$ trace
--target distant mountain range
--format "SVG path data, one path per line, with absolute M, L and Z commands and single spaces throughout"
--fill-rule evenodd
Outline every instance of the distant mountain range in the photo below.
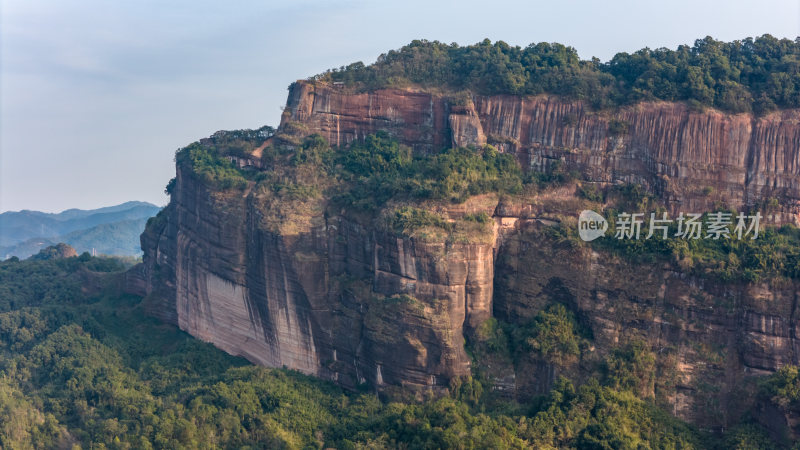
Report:
M 0 214 L 0 259 L 5 259 L 11 256 L 26 258 L 36 253 L 41 249 L 59 242 L 68 243 L 80 253 L 94 249 L 98 254 L 133 256 L 141 255 L 139 236 L 143 230 L 148 218 L 154 216 L 161 208 L 146 202 L 132 201 L 118 205 L 90 210 L 69 209 L 59 213 L 48 213 L 26 210 L 15 212 L 7 212 Z

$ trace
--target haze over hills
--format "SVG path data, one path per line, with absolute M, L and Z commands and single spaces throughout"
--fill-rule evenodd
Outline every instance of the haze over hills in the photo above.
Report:
M 139 238 L 148 218 L 153 216 L 160 210 L 158 206 L 146 202 L 130 201 L 118 205 L 89 210 L 69 209 L 59 213 L 48 213 L 26 210 L 16 212 L 7 212 L 0 214 L 0 255 L 3 259 L 13 256 L 24 258 L 36 253 L 42 248 L 60 242 L 64 242 L 73 246 L 79 253 L 95 249 L 97 253 L 112 255 L 135 256 L 141 254 Z

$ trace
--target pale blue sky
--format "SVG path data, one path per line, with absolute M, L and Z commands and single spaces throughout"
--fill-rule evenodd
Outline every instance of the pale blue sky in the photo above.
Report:
M 164 185 L 174 175 L 173 158 L 175 149 L 221 129 L 251 128 L 277 124 L 290 82 L 354 61 L 373 62 L 379 54 L 419 38 L 469 44 L 488 38 L 522 46 L 535 42 L 559 42 L 575 47 L 582 58 L 598 57 L 605 61 L 617 52 L 688 44 L 707 35 L 726 41 L 765 34 L 795 39 L 800 33 L 800 0 L 726 1 L 518 1 L 429 1 L 378 2 L 358 1 L 216 2 L 207 1 L 1 0 L 0 9 L 0 211 L 26 209 L 57 211 L 72 207 L 93 208 L 137 199 L 165 205 Z

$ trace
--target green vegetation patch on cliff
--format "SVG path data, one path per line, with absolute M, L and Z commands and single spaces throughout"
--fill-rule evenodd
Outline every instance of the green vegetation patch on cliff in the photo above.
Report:
M 247 179 L 242 175 L 241 171 L 237 170 L 231 161 L 221 156 L 215 149 L 204 146 L 199 143 L 193 143 L 179 151 L 176 155 L 176 163 L 188 166 L 197 177 L 204 182 L 218 189 L 237 189 L 242 190 L 247 187 Z
M 676 227 L 670 227 L 668 240 L 657 237 L 645 239 L 643 234 L 640 239 L 617 239 L 612 235 L 599 239 L 592 244 L 596 248 L 610 250 L 634 261 L 654 261 L 658 259 L 670 259 L 677 262 L 681 268 L 697 275 L 717 277 L 724 280 L 756 282 L 779 278 L 800 279 L 800 230 L 796 227 L 788 224 L 778 228 L 768 227 L 763 228 L 756 239 L 745 238 L 699 239 L 689 239 L 675 236 Z
M 263 149 L 260 170 L 236 168 L 226 158 L 224 149 L 210 148 L 198 143 L 179 151 L 179 159 L 188 161 L 199 178 L 221 189 L 244 188 L 251 181 L 268 229 L 290 231 L 307 228 L 310 218 L 321 215 L 325 206 L 330 206 L 336 215 L 344 209 L 350 214 L 372 221 L 388 215 L 389 231 L 409 235 L 422 228 L 434 228 L 455 240 L 465 242 L 483 236 L 489 228 L 490 218 L 484 213 L 471 213 L 456 222 L 424 209 L 437 207 L 441 209 L 452 203 L 463 203 L 471 197 L 485 193 L 514 194 L 522 192 L 526 180 L 519 165 L 512 155 L 500 153 L 492 147 L 447 149 L 432 155 L 417 155 L 383 131 L 341 148 L 333 148 L 318 134 L 295 139 L 299 144 L 285 144 L 281 134 L 277 135 L 278 142 Z
M 396 209 L 387 208 L 385 220 L 388 231 L 401 236 L 412 237 L 425 241 L 435 241 L 440 242 L 444 240 L 451 243 L 491 243 L 492 235 L 492 219 L 484 212 L 464 215 L 462 218 L 450 220 L 437 213 L 422 207 L 402 206 Z
M 349 189 L 338 196 L 339 201 L 368 210 L 379 208 L 389 200 L 444 200 L 461 203 L 471 196 L 490 192 L 507 193 L 518 193 L 522 188 L 523 178 L 521 168 L 512 155 L 499 153 L 491 146 L 477 149 L 463 148 L 452 148 L 433 155 L 413 155 L 410 150 L 385 133 L 380 132 L 337 152 L 336 167 L 340 168 L 341 177 L 350 183 Z
M 655 214 L 655 218 L 660 219 L 665 210 L 655 197 L 647 193 L 639 185 L 625 185 L 609 187 L 603 192 L 592 186 L 577 186 L 577 195 L 587 201 L 586 207 L 599 212 L 606 217 L 609 227 L 605 235 L 589 243 L 580 240 L 577 223 L 573 217 L 565 217 L 562 224 L 544 229 L 542 233 L 560 245 L 571 249 L 591 248 L 616 254 L 633 263 L 650 263 L 660 261 L 670 261 L 677 264 L 681 270 L 700 276 L 717 278 L 728 281 L 756 282 L 781 278 L 800 280 L 800 229 L 790 224 L 777 227 L 760 224 L 758 236 L 753 240 L 753 232 L 739 239 L 734 231 L 736 224 L 736 212 L 722 209 L 714 212 L 731 213 L 732 223 L 726 227 L 731 238 L 723 237 L 718 239 L 706 238 L 707 231 L 704 227 L 700 237 L 695 239 L 678 235 L 678 223 L 674 220 L 668 226 L 666 239 L 662 239 L 662 231 L 656 229 L 648 240 L 650 213 Z M 616 238 L 618 220 L 621 212 L 644 212 L 639 238 Z M 698 221 L 709 223 L 709 213 L 704 213 Z
M 453 224 L 447 221 L 440 216 L 427 210 L 408 206 L 404 206 L 394 211 L 394 214 L 390 215 L 387 219 L 390 230 L 398 234 L 405 235 L 412 235 L 412 233 L 422 228 L 439 228 L 447 232 L 453 230 Z
M 511 334 L 519 351 L 534 351 L 543 359 L 549 363 L 564 367 L 581 356 L 581 347 L 585 346 L 585 340 L 575 319 L 574 314 L 563 305 L 556 303 L 538 313 L 531 323 L 526 326 L 515 326 Z
M 265 145 L 261 140 L 271 129 L 219 133 L 183 148 L 176 153 L 177 164 L 190 169 L 194 177 L 215 191 L 244 190 L 250 186 L 262 209 L 265 228 L 293 233 L 309 227 L 311 218 L 321 215 L 326 205 L 347 209 L 352 213 L 376 219 L 385 208 L 392 209 L 390 229 L 400 234 L 409 234 L 414 230 L 426 227 L 438 228 L 455 240 L 466 242 L 482 236 L 488 228 L 488 215 L 477 213 L 469 214 L 455 224 L 447 219 L 432 221 L 435 215 L 418 213 L 423 203 L 428 207 L 435 204 L 462 203 L 471 197 L 487 193 L 516 194 L 533 181 L 543 186 L 548 180 L 523 176 L 522 169 L 512 155 L 500 153 L 493 147 L 446 149 L 431 155 L 418 155 L 383 131 L 335 150 L 320 135 L 286 138 L 286 132 L 276 135 L 272 145 Z M 258 143 L 262 152 L 258 166 L 253 164 Z M 165 192 L 172 194 L 177 184 L 171 180 Z M 242 167 L 233 162 L 238 158 L 247 160 L 249 165 Z
M 800 40 L 778 39 L 767 34 L 760 37 L 727 42 L 717 41 L 710 37 L 696 40 L 692 46 L 682 45 L 675 50 L 645 48 L 631 54 L 618 52 L 610 61 L 602 63 L 597 59 L 581 60 L 574 48 L 555 43 L 537 43 L 523 48 L 500 41 L 493 43 L 487 39 L 474 45 L 462 46 L 435 41 L 415 40 L 408 45 L 379 56 L 375 63 L 367 66 L 359 62 L 318 75 L 315 79 L 341 82 L 368 90 L 391 87 L 418 86 L 454 90 L 469 90 L 482 94 L 502 94 L 529 95 L 548 93 L 587 100 L 595 107 L 602 108 L 644 100 L 686 101 L 699 107 L 711 106 L 728 111 L 764 113 L 779 108 L 800 108 Z
M 191 144 L 178 150 L 175 157 L 176 163 L 190 168 L 193 174 L 199 179 L 212 187 L 223 190 L 232 189 L 244 190 L 248 184 L 248 180 L 258 179 L 259 173 L 251 170 L 240 170 L 233 162 L 233 158 L 241 158 L 250 156 L 253 151 L 267 139 L 274 135 L 274 129 L 267 125 L 256 130 L 218 131 L 210 137 Z M 167 186 L 165 192 L 171 194 L 176 184 L 171 180 Z

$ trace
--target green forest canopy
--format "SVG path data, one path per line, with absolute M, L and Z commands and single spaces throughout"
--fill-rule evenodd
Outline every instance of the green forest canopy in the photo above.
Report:
M 434 41 L 416 40 L 398 50 L 393 50 L 381 55 L 374 64 L 368 65 L 358 62 L 315 76 L 318 80 L 342 82 L 366 89 L 407 86 L 442 87 L 457 91 L 468 90 L 481 94 L 504 94 L 531 95 L 548 93 L 589 101 L 594 108 L 605 108 L 646 100 L 687 101 L 696 106 L 711 106 L 731 112 L 753 112 L 761 114 L 780 108 L 800 108 L 800 37 L 794 40 L 776 38 L 766 34 L 761 37 L 725 42 L 708 37 L 696 40 L 693 46 L 681 45 L 676 50 L 644 48 L 631 54 L 618 52 L 608 63 L 595 58 L 581 61 L 575 48 L 556 43 L 536 43 L 523 48 L 500 41 L 493 43 L 487 39 L 474 45 L 462 46 Z
M 449 395 L 417 402 L 383 401 L 370 391 L 348 392 L 332 384 L 293 372 L 253 366 L 143 314 L 140 298 L 115 293 L 113 279 L 124 267 L 117 260 L 84 256 L 43 261 L 11 259 L 0 263 L 0 447 L 5 448 L 144 448 L 341 448 L 769 448 L 774 444 L 756 423 L 744 423 L 728 431 L 720 440 L 671 417 L 650 399 L 638 397 L 636 386 L 652 372 L 646 347 L 626 346 L 613 353 L 606 376 L 594 377 L 579 387 L 562 377 L 547 396 L 522 404 L 498 396 L 485 381 L 471 378 L 452 380 Z M 569 313 L 557 306 L 542 312 L 526 329 L 501 339 L 531 343 L 540 350 L 571 341 L 578 325 Z M 797 409 L 798 368 L 790 367 L 764 381 L 763 395 L 784 408 Z M 105 272 L 109 287 L 92 293 L 83 289 L 87 275 L 101 284 Z

